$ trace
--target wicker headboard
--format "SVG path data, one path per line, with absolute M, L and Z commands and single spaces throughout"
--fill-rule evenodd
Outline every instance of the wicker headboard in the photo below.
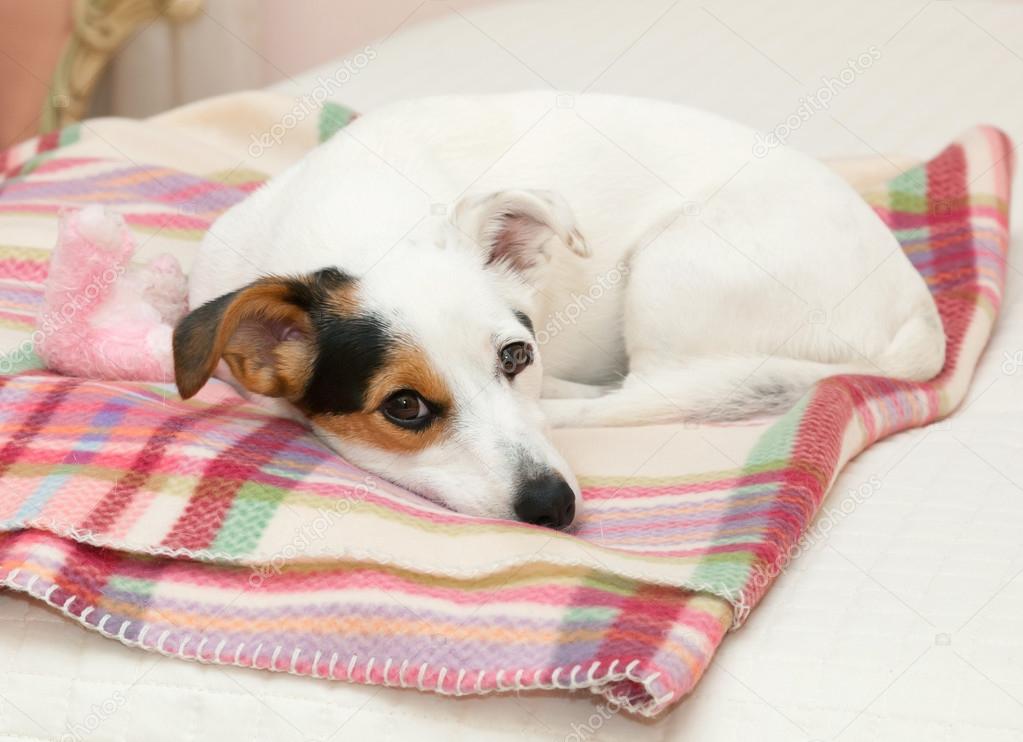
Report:
M 51 82 L 50 94 L 46 98 L 40 128 L 44 132 L 60 128 L 85 116 L 97 84 L 113 57 L 126 41 L 146 26 L 163 19 L 178 23 L 194 17 L 201 10 L 202 0 L 72 0 L 73 26 L 72 35 L 58 63 Z

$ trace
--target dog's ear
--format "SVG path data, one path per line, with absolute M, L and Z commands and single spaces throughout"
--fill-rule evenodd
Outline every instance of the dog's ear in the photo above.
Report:
M 564 247 L 581 256 L 589 256 L 589 249 L 577 227 L 571 210 L 563 198 L 554 192 L 538 190 L 507 190 L 481 195 L 464 196 L 456 205 L 452 217 L 453 224 L 486 252 L 487 264 L 504 265 L 528 275 L 533 274 L 550 260 L 553 250 Z
M 211 376 L 221 358 L 225 360 L 237 380 L 249 390 L 265 396 L 295 398 L 302 393 L 315 359 L 315 350 L 308 311 L 310 303 L 309 287 L 299 279 L 270 277 L 259 280 L 244 288 L 210 301 L 191 312 L 176 327 L 173 334 L 173 353 L 176 385 L 182 397 L 186 399 L 196 394 Z

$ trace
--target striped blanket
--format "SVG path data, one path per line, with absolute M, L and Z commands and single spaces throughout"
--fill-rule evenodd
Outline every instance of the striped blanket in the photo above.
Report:
M 325 136 L 342 136 L 351 112 L 330 104 L 316 117 L 286 119 L 293 102 L 266 94 L 247 94 L 201 103 L 143 122 L 99 120 L 0 153 L 0 339 L 8 350 L 0 359 L 0 582 L 46 603 L 87 627 L 126 644 L 194 660 L 455 694 L 531 689 L 589 689 L 628 711 L 654 716 L 692 690 L 728 629 L 738 627 L 781 571 L 814 535 L 810 525 L 844 463 L 881 437 L 940 419 L 960 404 L 998 312 L 1005 277 L 1011 148 L 1003 133 L 987 128 L 973 129 L 933 159 L 864 195 L 893 231 L 935 296 L 948 336 L 948 361 L 940 377 L 922 385 L 866 376 L 838 376 L 820 383 L 784 416 L 735 425 L 563 431 L 556 440 L 580 476 L 585 504 L 579 527 L 570 534 L 454 514 L 348 465 L 293 422 L 271 416 L 216 380 L 186 403 L 168 385 L 90 381 L 46 373 L 33 352 L 33 338 L 78 309 L 71 305 L 35 324 L 59 210 L 98 201 L 122 214 L 142 245 L 142 257 L 166 250 L 188 264 L 196 241 L 217 215 Z

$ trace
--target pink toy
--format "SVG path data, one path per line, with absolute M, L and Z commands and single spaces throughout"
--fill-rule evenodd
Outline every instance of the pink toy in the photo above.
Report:
M 163 254 L 146 264 L 130 263 L 136 247 L 122 218 L 97 206 L 90 206 L 82 210 L 61 214 L 57 244 L 52 255 L 44 293 L 44 306 L 37 320 L 36 350 L 49 368 L 67 375 L 114 380 L 172 381 L 173 377 L 171 338 L 174 325 L 187 312 L 187 280 L 174 256 Z

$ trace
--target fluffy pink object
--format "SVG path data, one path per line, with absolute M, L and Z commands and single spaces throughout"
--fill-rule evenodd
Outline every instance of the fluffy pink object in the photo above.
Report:
M 136 247 L 122 218 L 93 205 L 81 211 L 63 213 L 44 291 L 44 305 L 37 320 L 36 349 L 48 368 L 67 375 L 112 380 L 172 381 L 173 377 L 171 338 L 174 325 L 187 312 L 187 280 L 174 256 L 163 254 L 144 265 L 130 262 Z

